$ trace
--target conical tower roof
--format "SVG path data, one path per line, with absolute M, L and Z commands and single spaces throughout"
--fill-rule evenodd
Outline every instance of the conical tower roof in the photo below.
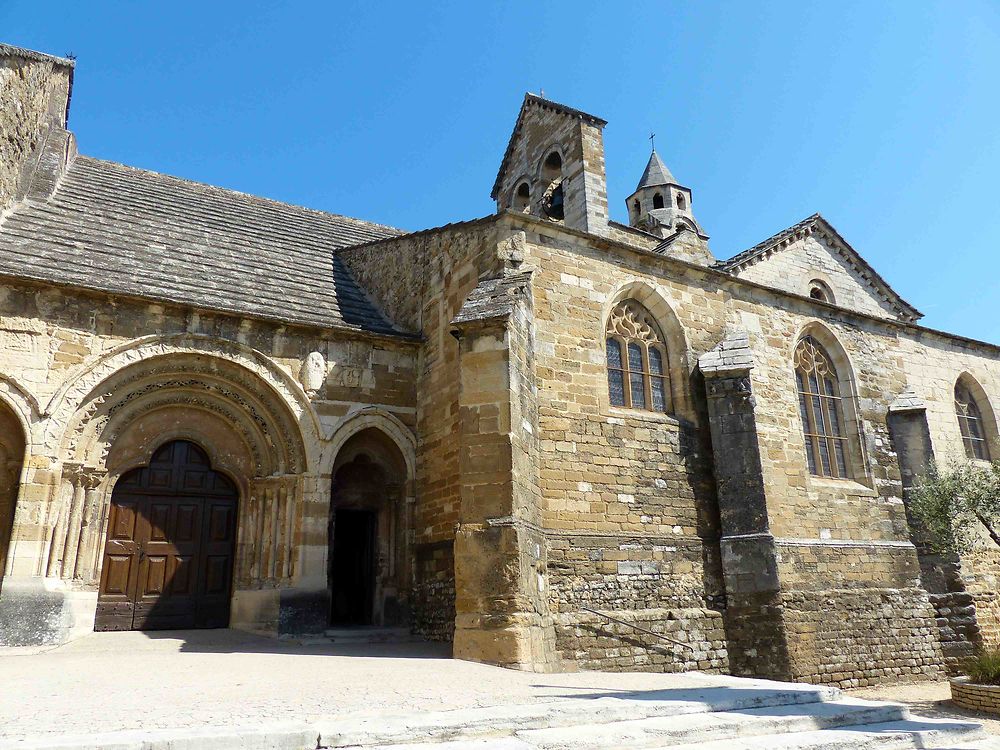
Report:
M 647 187 L 657 186 L 669 184 L 677 184 L 675 179 L 655 150 L 653 150 L 636 190 L 640 190 Z

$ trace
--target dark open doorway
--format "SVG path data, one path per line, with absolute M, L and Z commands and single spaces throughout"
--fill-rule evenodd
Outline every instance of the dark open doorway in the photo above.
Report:
M 334 518 L 333 543 L 330 577 L 332 585 L 331 624 L 340 625 L 372 625 L 376 568 L 376 550 L 377 514 L 372 510 L 336 509 Z

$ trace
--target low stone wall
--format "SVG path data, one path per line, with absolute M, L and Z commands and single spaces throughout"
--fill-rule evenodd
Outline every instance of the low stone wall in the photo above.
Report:
M 946 669 L 953 675 L 959 673 L 963 662 L 974 655 L 980 638 L 976 615 L 976 608 L 973 594 L 966 592 L 949 592 L 941 594 L 929 594 L 929 598 L 935 610 L 939 640 Z
M 416 579 L 413 598 L 412 632 L 430 640 L 439 641 L 452 641 L 454 637 L 455 619 L 455 574 L 453 544 L 449 541 L 436 544 L 418 546 L 416 552 Z
M 952 702 L 959 707 L 977 711 L 981 711 L 1000 715 L 1000 686 L 980 685 L 969 682 L 967 676 L 951 679 L 951 688 Z
M 850 688 L 881 683 L 939 679 L 943 676 L 941 651 L 937 641 L 938 631 L 933 609 L 923 589 L 845 589 L 782 594 L 784 624 L 793 679 Z
M 556 615 L 556 641 L 561 657 L 584 669 L 619 671 L 675 672 L 697 670 L 714 673 L 729 673 L 729 663 L 722 613 L 706 609 L 645 609 L 632 611 L 607 611 L 610 615 L 623 622 L 613 622 L 599 615 L 583 611 L 563 613 Z M 687 645 L 682 646 L 633 628 L 632 623 L 654 633 L 661 634 Z

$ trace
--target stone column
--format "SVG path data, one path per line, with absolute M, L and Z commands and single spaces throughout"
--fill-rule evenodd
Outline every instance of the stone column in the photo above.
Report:
M 727 598 L 727 627 L 730 639 L 730 659 L 734 674 L 786 678 L 791 672 L 783 619 L 775 542 L 769 528 L 766 494 L 760 455 L 751 376 L 753 358 L 747 332 L 731 331 L 721 343 L 700 358 L 699 367 L 705 379 L 720 519 L 722 565 Z
M 974 595 L 966 590 L 960 558 L 956 555 L 936 553 L 930 550 L 922 538 L 919 524 L 908 514 L 912 540 L 917 549 L 922 584 L 935 611 L 939 640 L 946 667 L 953 672 L 961 670 L 961 662 L 973 655 L 983 641 L 976 617 Z M 904 502 L 908 502 L 909 494 L 916 481 L 935 461 L 926 412 L 926 405 L 909 385 L 889 406 L 887 425 L 900 471 Z
M 553 620 L 548 610 L 545 580 L 545 541 L 538 524 L 540 514 L 537 479 L 537 424 L 532 387 L 534 381 L 527 296 L 523 294 L 528 277 L 523 274 L 485 281 L 474 291 L 453 323 L 460 347 L 460 518 L 455 541 L 456 609 L 455 657 L 534 671 L 552 670 L 556 662 Z

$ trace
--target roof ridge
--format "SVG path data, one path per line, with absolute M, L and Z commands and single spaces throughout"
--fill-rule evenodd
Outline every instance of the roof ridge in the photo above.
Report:
M 728 272 L 759 256 L 772 246 L 808 226 L 821 222 L 833 237 L 836 242 L 835 250 L 843 254 L 849 254 L 855 257 L 850 262 L 863 265 L 871 277 L 866 281 L 900 311 L 914 320 L 922 318 L 922 312 L 904 299 L 852 245 L 845 239 L 821 213 L 816 212 L 808 217 L 778 232 L 766 239 L 726 260 L 715 263 L 714 268 Z
M 196 186 L 224 194 L 288 208 L 310 213 L 344 220 L 368 227 L 377 228 L 400 235 L 404 235 L 408 232 L 399 228 L 349 216 L 313 208 L 233 189 L 219 186 L 193 179 L 133 166 L 118 162 L 80 154 L 75 158 L 72 167 L 81 162 L 110 167 L 128 172 L 138 173 Z
M 75 59 L 70 57 L 62 57 L 4 43 L 0 43 L 0 56 L 18 56 L 35 61 L 55 63 L 72 68 L 74 68 L 76 63 Z

